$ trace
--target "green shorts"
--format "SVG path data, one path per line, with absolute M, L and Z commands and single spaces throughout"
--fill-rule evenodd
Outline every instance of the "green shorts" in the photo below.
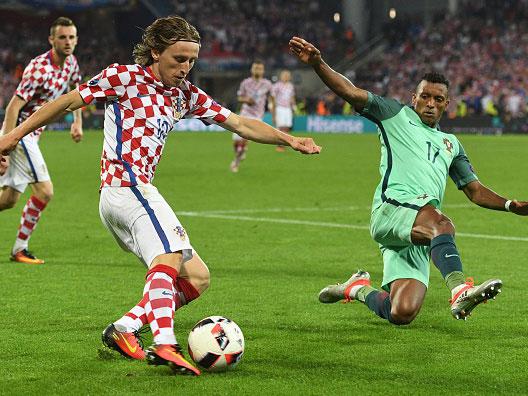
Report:
M 386 201 L 373 211 L 371 216 L 370 231 L 373 238 L 379 245 L 382 254 L 384 266 L 382 286 L 384 290 L 389 291 L 391 283 L 398 279 L 416 279 L 428 287 L 430 269 L 429 260 L 429 247 L 413 245 L 411 241 L 411 231 L 419 209 L 427 203 L 437 206 L 438 200 L 433 198 L 426 202 L 422 199 L 408 200 L 404 203 Z

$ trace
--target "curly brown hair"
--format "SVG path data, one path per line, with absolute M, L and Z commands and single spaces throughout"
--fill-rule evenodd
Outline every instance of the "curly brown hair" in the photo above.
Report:
M 152 50 L 156 50 L 160 54 L 168 47 L 178 41 L 190 41 L 200 44 L 200 36 L 196 28 L 190 24 L 183 18 L 176 15 L 159 18 L 146 28 L 142 36 L 142 41 L 135 45 L 133 52 L 134 61 L 141 66 L 148 66 L 154 63 L 151 52 Z

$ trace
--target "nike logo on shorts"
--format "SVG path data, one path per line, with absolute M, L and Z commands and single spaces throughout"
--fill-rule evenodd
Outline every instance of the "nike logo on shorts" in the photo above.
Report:
M 459 255 L 455 254 L 449 254 L 451 255 L 446 254 L 445 255 L 444 257 L 446 258 L 455 257 L 459 257 Z

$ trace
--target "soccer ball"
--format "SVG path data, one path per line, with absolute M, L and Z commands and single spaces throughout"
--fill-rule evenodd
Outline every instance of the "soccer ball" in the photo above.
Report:
M 220 316 L 211 316 L 203 319 L 196 324 L 191 331 L 188 338 L 188 351 L 190 356 L 199 367 L 207 371 L 215 372 L 226 371 L 235 367 L 241 359 L 244 352 L 244 348 L 245 344 L 242 332 L 236 323 L 227 318 Z

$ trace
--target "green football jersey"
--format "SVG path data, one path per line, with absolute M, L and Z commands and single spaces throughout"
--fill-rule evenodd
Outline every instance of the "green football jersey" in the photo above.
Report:
M 380 167 L 381 181 L 376 190 L 373 201 L 373 210 L 386 201 L 393 204 L 420 208 L 415 203 L 421 199 L 426 203 L 432 201 L 440 208 L 443 199 L 448 175 L 453 179 L 459 189 L 477 178 L 461 144 L 454 135 L 445 133 L 436 128 L 432 128 L 422 122 L 419 116 L 412 107 L 402 104 L 396 100 L 378 96 L 368 92 L 368 102 L 360 114 L 376 123 L 379 129 L 379 136 L 381 144 L 381 158 Z

